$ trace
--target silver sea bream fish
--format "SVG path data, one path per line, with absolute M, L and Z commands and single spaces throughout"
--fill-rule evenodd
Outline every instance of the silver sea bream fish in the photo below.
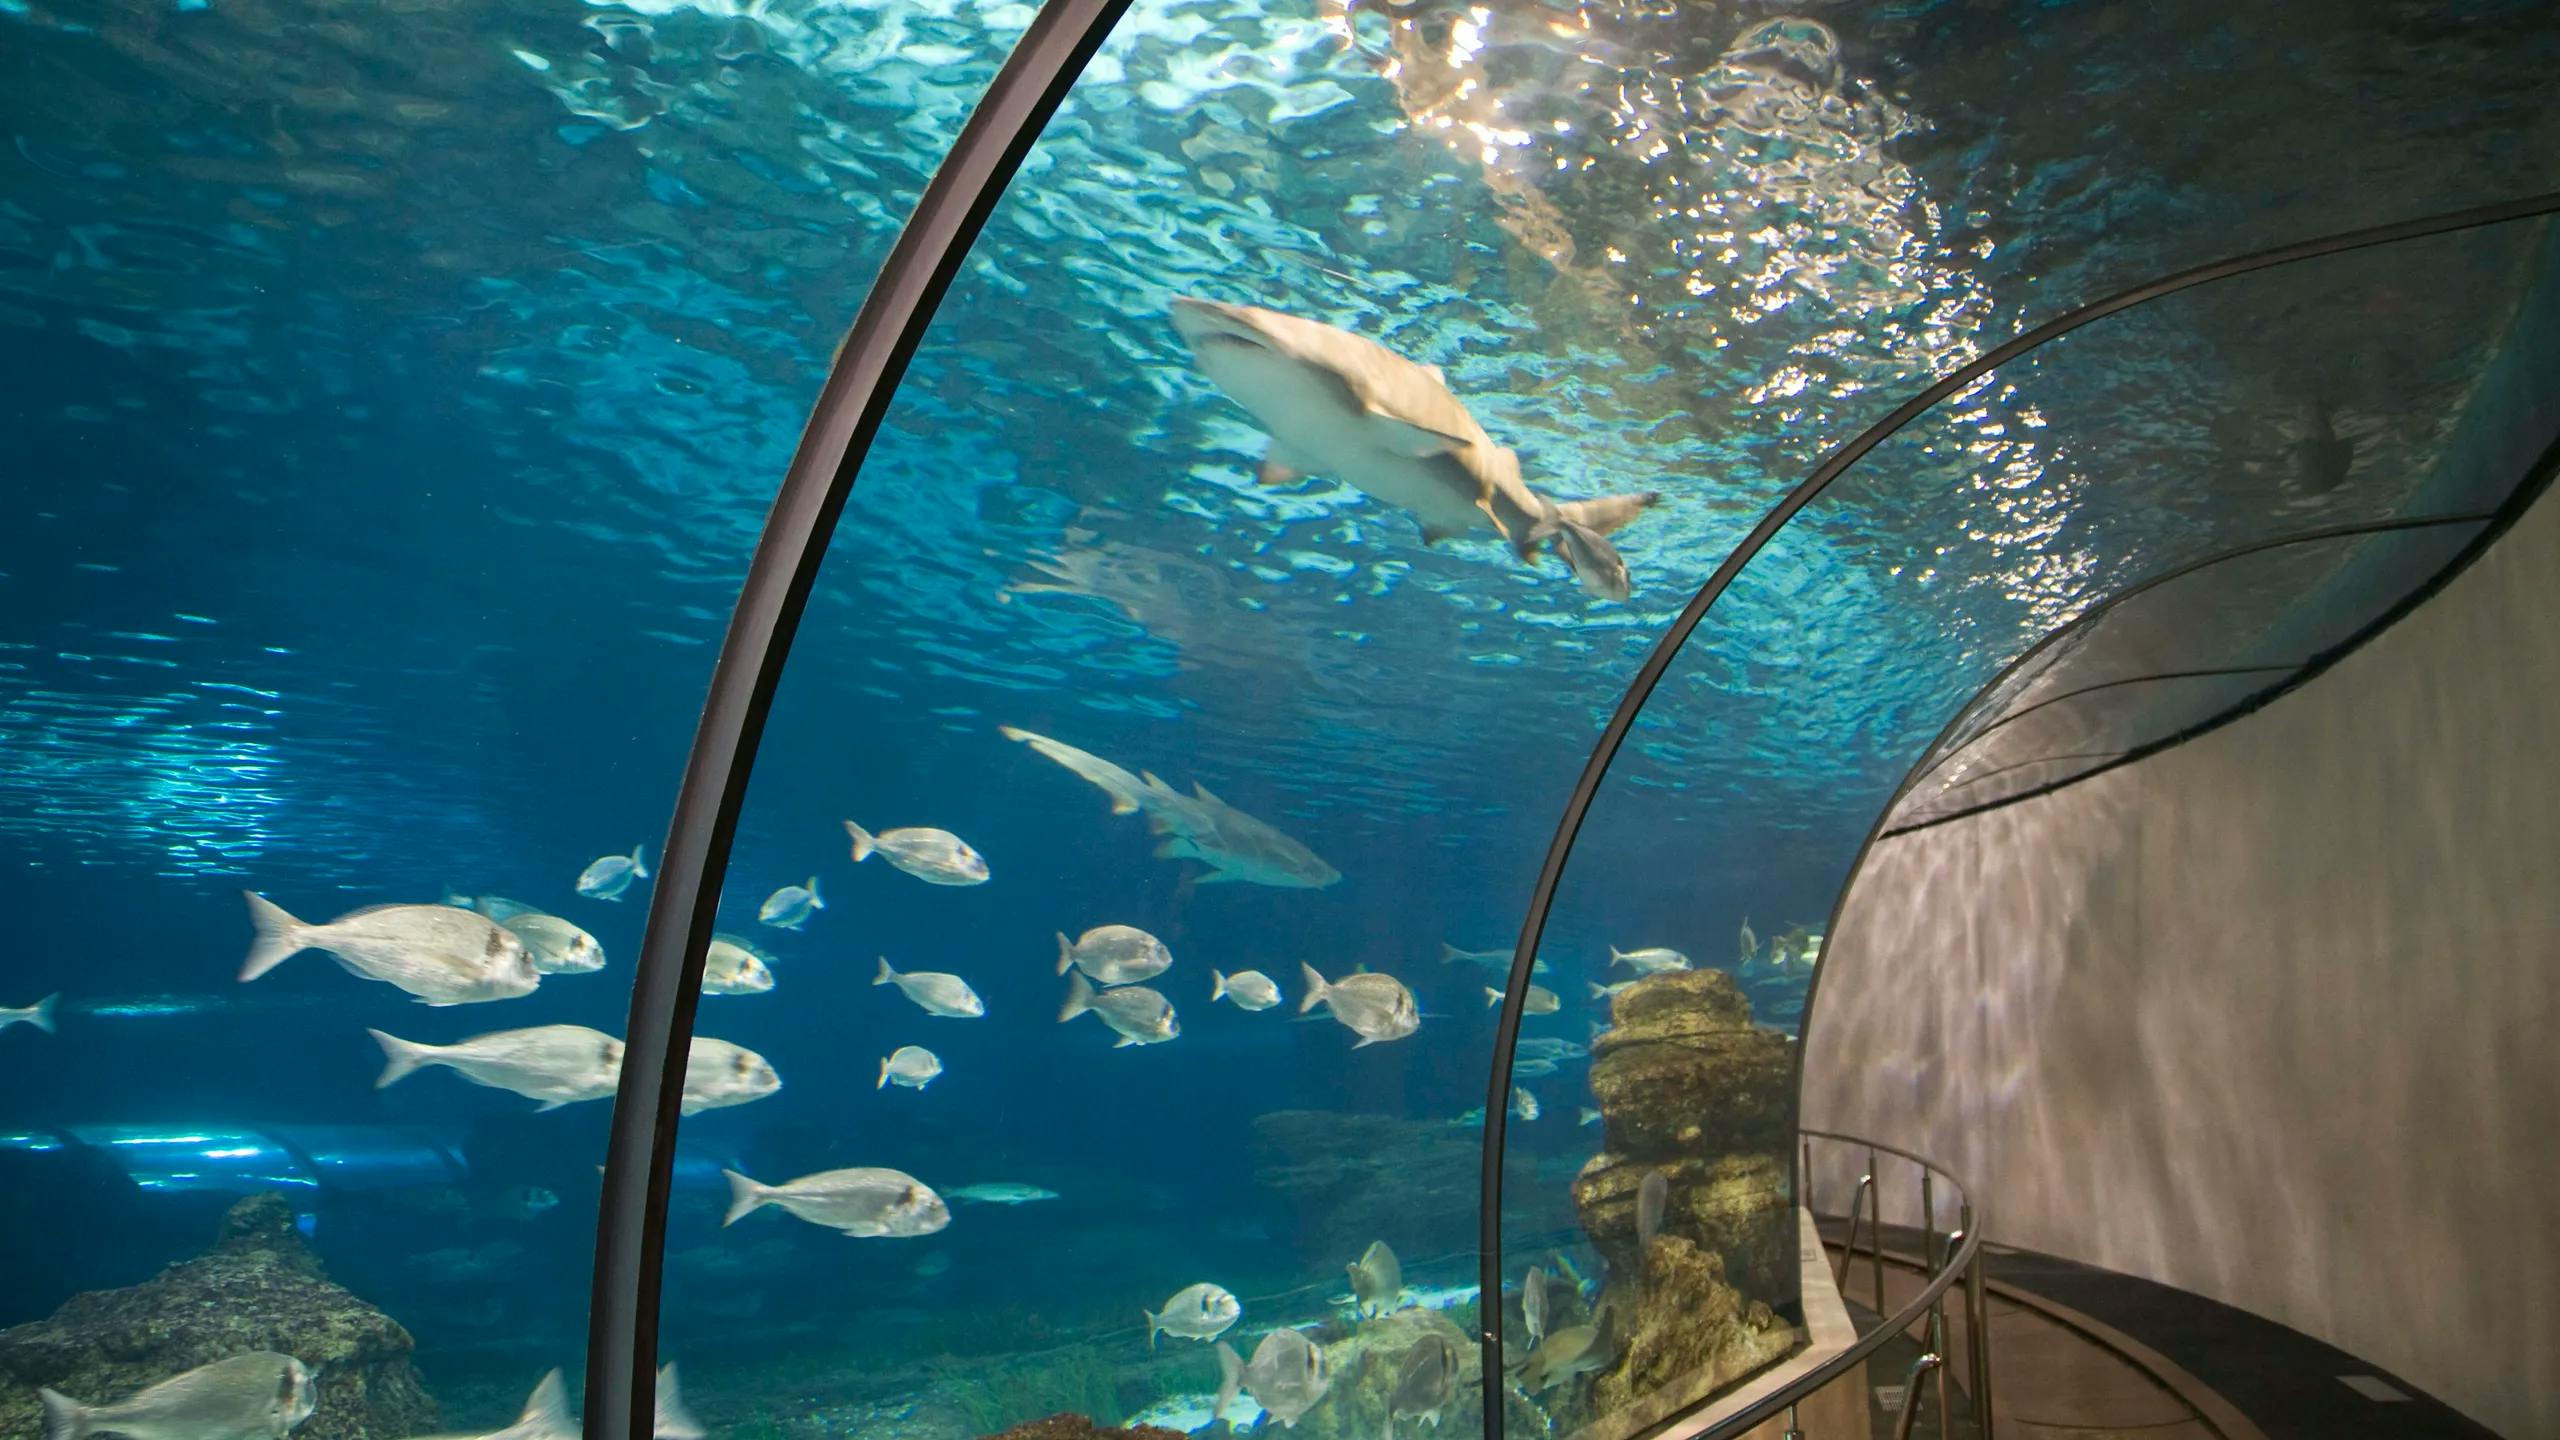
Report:
M 985 883 L 991 876 L 986 860 L 950 831 L 925 827 L 912 827 L 888 830 L 875 835 L 849 819 L 842 823 L 851 840 L 851 857 L 857 864 L 877 853 L 893 867 L 932 884 L 947 886 L 969 886 Z
M 726 1169 L 732 1198 L 722 1225 L 730 1225 L 769 1204 L 811 1223 L 861 1238 L 903 1238 L 940 1232 L 950 1221 L 944 1199 L 911 1175 L 889 1168 L 857 1167 L 813 1173 L 779 1185 L 765 1185 L 740 1172 Z
M 256 1351 L 226 1357 L 159 1382 L 116 1402 L 89 1405 L 50 1389 L 39 1389 L 46 1440 L 84 1440 L 92 1434 L 118 1434 L 134 1440 L 280 1440 L 312 1415 L 318 1399 L 315 1378 L 301 1360 L 281 1353 Z
M 495 1001 L 529 994 L 541 978 L 521 939 L 498 923 L 470 911 L 442 905 L 384 905 L 355 910 L 323 925 L 308 925 L 255 893 L 244 892 L 256 935 L 238 979 L 251 982 L 302 950 L 316 948 L 330 953 L 349 973 L 394 985 L 433 1006 Z
M 388 1088 L 424 1066 L 443 1066 L 477 1085 L 504 1090 L 537 1101 L 541 1110 L 612 1096 L 618 1083 L 624 1048 L 621 1040 L 584 1026 L 560 1024 L 487 1033 L 445 1046 L 405 1040 L 377 1029 L 368 1030 L 384 1052 L 386 1063 L 374 1086 Z
M 943 972 L 897 972 L 884 957 L 880 957 L 874 985 L 893 985 L 928 1014 L 946 1018 L 978 1018 L 985 1014 L 984 1002 L 959 976 Z
M 575 883 L 576 892 L 581 896 L 605 900 L 618 900 L 635 881 L 649 878 L 649 872 L 644 862 L 645 847 L 636 845 L 629 855 L 608 855 L 591 862 L 582 872 Z

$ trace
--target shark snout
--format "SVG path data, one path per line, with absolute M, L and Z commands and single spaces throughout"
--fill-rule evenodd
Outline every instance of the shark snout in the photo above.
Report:
M 1250 308 L 1187 296 L 1176 296 L 1169 307 L 1176 331 L 1196 349 L 1205 343 L 1228 341 L 1247 343 L 1262 348 L 1270 343 L 1254 322 Z

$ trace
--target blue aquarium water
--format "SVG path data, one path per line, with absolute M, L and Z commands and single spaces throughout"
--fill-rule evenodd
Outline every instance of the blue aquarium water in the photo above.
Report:
M 699 1010 L 733 1088 L 681 1128 L 661 1333 L 699 1427 L 730 1435 L 967 1437 L 1052 1413 L 1210 1425 L 1225 1343 L 1252 1360 L 1227 1415 L 1335 1437 L 1478 1424 L 1478 1159 L 1501 962 L 1518 936 L 1529 887 L 1596 732 L 1653 641 L 1759 517 L 1834 445 L 2003 338 L 2117 287 L 2219 255 L 2548 185 L 2552 30 L 2530 3 L 2424 24 L 2382 5 L 2306 17 L 2214 6 L 1829 9 L 1144 0 L 1107 43 L 999 206 L 908 373 L 829 552 L 755 771 L 722 904 L 748 976 Z M 282 1194 L 273 1236 L 416 1342 L 322 1363 L 314 1436 L 495 1430 L 548 1368 L 580 1366 L 608 1085 L 651 880 L 595 862 L 656 852 L 731 600 L 827 363 L 905 215 L 1032 7 L 923 3 L 397 5 L 353 12 L 290 0 L 0 1 L 0 897 L 0 1006 L 56 1005 L 0 1031 L 0 1326 L 195 1257 L 241 1198 Z M 1797 1345 L 1791 1060 L 1828 913 L 1862 835 L 1944 720 L 2035 637 L 2142 575 L 2273 533 L 2494 505 L 2513 477 L 2443 467 L 2543 243 L 2520 225 L 2276 272 L 2111 320 L 1969 388 L 1880 450 L 1762 553 L 1672 670 L 1603 790 L 1548 927 L 1517 1075 L 1502 1225 L 1515 1432 L 1627 1433 L 1648 1406 L 1699 1399 Z M 1559 527 L 1438 539 L 1341 456 L 1353 433 L 1218 371 L 1171 314 L 1181 296 L 1314 321 L 1296 374 L 1377 381 L 1368 454 L 1442 498 L 1515 451 L 1531 523 L 1547 501 L 1657 495 L 1600 546 Z M 399 917 L 336 934 L 363 974 L 309 951 L 246 983 L 248 890 L 315 924 L 367 906 L 511 901 L 577 926 L 603 964 L 441 1009 L 384 980 L 404 955 L 515 952 L 484 919 Z M 2424 565 L 2335 554 L 2165 631 L 2232 626 L 2273 646 L 2406 590 Z M 546 1054 L 553 1109 L 429 1065 L 380 1088 L 387 1044 L 573 1024 L 599 1033 Z M 1173 960 L 1098 1017 L 1071 1015 L 1059 936 L 1137 927 Z M 767 1185 L 844 1169 L 896 1171 L 828 1208 L 732 1210 L 735 1172 Z M 0 1434 L 37 1434 L 37 1362 L 0 1332 Z M 170 1351 L 80 1378 L 130 1389 L 214 1357 Z M 922 996 L 879 982 L 883 962 L 966 983 Z M 1437 376 L 1361 370 L 1355 335 Z M 851 820 L 903 852 L 856 861 Z M 1640 1237 L 1647 1174 L 1673 1183 Z M 1347 990 L 1308 1015 L 1309 971 Z

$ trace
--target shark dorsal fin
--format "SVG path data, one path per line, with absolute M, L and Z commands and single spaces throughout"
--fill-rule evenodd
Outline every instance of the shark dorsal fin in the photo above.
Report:
M 1222 805 L 1227 803 L 1208 790 L 1205 785 L 1195 781 L 1194 788 L 1195 796 L 1202 801 Z

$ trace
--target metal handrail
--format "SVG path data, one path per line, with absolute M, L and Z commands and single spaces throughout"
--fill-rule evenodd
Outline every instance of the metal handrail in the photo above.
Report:
M 1864 1199 L 1871 1217 L 1870 1243 L 1875 1259 L 1877 1310 L 1881 1315 L 1883 1251 L 1876 1156 L 1891 1155 L 1914 1164 L 1931 1182 L 1927 1200 L 1929 1227 L 1923 1234 L 1923 1260 L 1940 1248 L 1934 1229 L 1934 1185 L 1941 1178 L 1960 1196 L 1957 1228 L 1946 1235 L 1944 1256 L 1914 1298 L 1840 1351 L 1719 1422 L 1709 1435 L 1740 1435 L 1783 1415 L 1791 1437 L 1820 1440 L 1824 1437 L 1802 1433 L 1795 1411 L 1798 1404 L 1858 1369 L 1891 1338 L 1907 1333 L 1925 1318 L 1929 1321 L 1930 1348 L 1914 1366 L 1897 1424 L 1897 1437 L 1906 1437 L 1916 1420 L 1916 1395 L 1922 1378 L 1934 1375 L 1939 1384 L 1941 1422 L 1947 1413 L 1945 1299 L 1963 1281 L 1958 1302 L 1965 1307 L 1968 1330 L 1968 1373 L 1974 1383 L 1970 1397 L 1980 1440 L 1992 1440 L 1987 1294 L 1981 1269 L 1983 1247 L 1972 1187 L 1943 1166 L 1909 1150 L 1859 1136 L 1808 1128 L 1798 1131 L 1803 1163 L 1799 1184 L 1809 1190 L 1813 1139 L 1866 1149 L 1870 1163 L 1848 1211 L 1854 1243 L 1858 1202 Z M 1839 1272 L 1844 1280 L 1854 1247 L 1845 1247 Z

